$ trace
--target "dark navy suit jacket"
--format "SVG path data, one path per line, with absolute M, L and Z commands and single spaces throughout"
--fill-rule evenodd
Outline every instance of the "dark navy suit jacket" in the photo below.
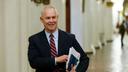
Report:
M 56 59 L 52 58 L 51 59 L 50 48 L 48 41 L 46 37 L 45 31 L 44 30 L 36 34 L 31 36 L 30 38 L 29 36 L 29 42 L 28 53 L 28 57 L 30 65 L 32 68 L 36 69 L 36 72 L 51 72 L 57 67 L 61 68 L 65 70 L 66 64 L 67 63 L 57 63 L 57 65 L 55 65 L 55 60 Z M 78 72 L 85 72 L 87 70 L 89 63 L 89 59 L 85 53 L 82 49 L 78 42 L 77 41 L 75 37 L 75 35 L 65 32 L 61 30 L 57 30 L 59 31 L 58 34 L 59 32 L 58 45 L 58 56 L 64 55 L 64 54 L 68 55 L 69 49 L 69 48 L 74 47 L 76 51 L 77 50 L 80 54 L 81 55 L 80 59 L 80 62 L 76 70 Z

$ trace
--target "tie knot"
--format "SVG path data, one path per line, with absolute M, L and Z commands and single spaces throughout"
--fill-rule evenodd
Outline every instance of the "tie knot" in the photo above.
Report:
M 49 36 L 53 38 L 55 36 L 53 34 L 49 34 L 51 35 Z

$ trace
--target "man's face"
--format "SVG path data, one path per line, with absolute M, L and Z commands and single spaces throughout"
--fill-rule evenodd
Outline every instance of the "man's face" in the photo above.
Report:
M 124 17 L 126 18 L 126 21 L 128 21 L 128 16 Z
M 40 18 L 42 23 L 44 24 L 45 30 L 51 33 L 55 31 L 57 28 L 58 15 L 57 14 L 55 10 L 56 9 L 48 8 L 50 9 L 46 9 Z

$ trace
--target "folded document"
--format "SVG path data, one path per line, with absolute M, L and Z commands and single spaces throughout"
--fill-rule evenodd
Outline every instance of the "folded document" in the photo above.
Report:
M 72 68 L 72 66 L 76 66 L 76 68 L 79 63 L 80 55 L 79 51 L 78 53 L 73 47 L 71 49 L 70 47 L 68 58 L 68 60 L 66 64 L 66 68 L 69 72 Z

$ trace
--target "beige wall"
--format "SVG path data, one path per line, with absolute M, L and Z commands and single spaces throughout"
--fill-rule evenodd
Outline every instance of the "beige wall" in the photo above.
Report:
M 5 8 L 2 7 L 3 3 L 4 2 L 0 1 L 0 72 L 5 72 L 5 63 L 4 59 L 5 61 L 4 48 L 4 33 L 3 28 L 4 30 L 3 21 L 3 17 L 2 19 L 3 15 L 3 9 Z
M 112 8 L 108 8 L 105 6 L 105 2 L 104 4 L 100 3 L 97 3 L 96 0 L 95 1 L 91 0 L 87 0 L 85 1 L 85 5 L 84 20 L 85 18 L 84 23 L 84 27 L 85 25 L 84 32 L 85 30 L 84 34 L 85 38 L 84 36 L 85 45 L 84 43 L 85 50 L 91 52 L 89 51 L 93 51 L 95 53 L 96 51 L 94 47 L 100 46 L 101 45 L 101 41 L 100 40 L 102 34 L 103 36 L 103 42 L 107 42 L 105 41 L 112 39 Z

